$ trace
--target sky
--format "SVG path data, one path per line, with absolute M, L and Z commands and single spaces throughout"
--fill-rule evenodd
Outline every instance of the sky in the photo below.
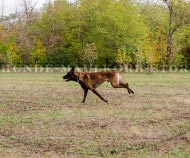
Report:
M 20 7 L 21 9 L 22 0 L 3 0 L 4 2 L 4 14 L 6 15 L 12 13 L 14 13 L 17 9 L 18 11 Z M 36 7 L 39 8 L 42 6 L 43 6 L 44 3 L 48 1 L 46 0 L 31 0 L 33 5 L 34 4 L 35 4 L 36 1 L 37 3 Z M 0 0 L 0 7 L 2 4 L 2 0 Z M 1 6 L 0 8 L 1 10 Z
M 0 12 L 1 14 L 1 9 L 2 1 L 4 1 L 4 14 L 7 15 L 11 13 L 13 13 L 16 11 L 14 10 L 19 10 L 20 7 L 21 9 L 22 0 L 0 0 Z M 42 5 L 50 0 L 30 0 L 28 0 L 32 2 L 32 4 L 36 4 L 34 3 L 37 2 L 36 8 L 41 8 L 39 7 L 44 6 Z M 75 1 L 73 0 L 68 0 L 71 1 Z M 52 1 L 54 0 L 51 0 Z

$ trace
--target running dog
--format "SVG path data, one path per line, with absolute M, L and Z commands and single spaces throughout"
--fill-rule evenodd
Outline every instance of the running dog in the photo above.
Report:
M 134 94 L 134 93 L 129 87 L 128 83 L 125 83 L 121 74 L 117 71 L 110 71 L 92 72 L 77 72 L 73 66 L 72 69 L 62 78 L 66 81 L 74 81 L 79 83 L 83 89 L 84 90 L 84 94 L 82 102 L 83 103 L 85 102 L 88 91 L 89 90 L 90 90 L 95 94 L 102 100 L 107 103 L 109 102 L 101 96 L 97 91 L 96 88 L 101 85 L 104 81 L 110 82 L 113 88 L 125 88 L 127 89 L 129 94 L 131 93 Z

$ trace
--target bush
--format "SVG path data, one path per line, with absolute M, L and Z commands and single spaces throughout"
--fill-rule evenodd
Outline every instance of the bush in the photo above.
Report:
M 64 48 L 65 47 L 61 45 L 58 47 L 53 51 L 48 54 L 47 55 L 47 62 L 49 66 L 53 66 L 58 67 L 63 66 L 74 65 L 78 64 L 78 58 L 76 57 L 76 53 L 72 52 L 68 49 Z

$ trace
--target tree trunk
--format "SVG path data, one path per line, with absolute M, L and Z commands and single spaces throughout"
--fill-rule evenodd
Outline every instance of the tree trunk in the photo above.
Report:
M 129 72 L 128 65 L 126 64 L 124 64 L 123 68 L 124 66 L 124 72 Z
M 173 34 L 171 26 L 172 27 L 171 25 L 173 24 L 170 24 L 169 32 L 168 36 L 167 47 L 167 52 L 165 62 L 166 60 L 166 65 L 168 65 L 171 58 L 171 56 L 173 52 Z
M 169 1 L 168 5 L 169 13 L 169 30 L 168 34 L 167 47 L 167 52 L 165 57 L 165 61 L 166 65 L 169 65 L 169 62 L 171 58 L 171 56 L 173 52 L 173 33 L 174 33 L 172 28 L 173 22 L 173 13 L 174 15 L 173 11 L 173 7 L 171 3 Z

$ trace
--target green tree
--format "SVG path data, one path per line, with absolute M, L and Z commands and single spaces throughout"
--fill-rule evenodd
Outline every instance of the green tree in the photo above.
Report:
M 188 25 L 180 29 L 176 35 L 177 44 L 179 48 L 179 54 L 177 54 L 175 58 L 174 59 L 174 60 L 177 65 L 181 65 L 186 66 L 189 68 L 190 68 L 190 25 Z
M 69 65 L 82 65 L 83 63 L 78 52 L 82 52 L 86 46 L 86 43 L 95 43 L 98 51 L 97 55 L 96 64 L 100 67 L 105 66 L 115 66 L 118 53 L 118 49 L 123 48 L 126 50 L 126 55 L 130 52 L 131 63 L 134 65 L 138 63 L 151 65 L 159 67 L 163 62 L 167 63 L 184 61 L 187 62 L 188 54 L 188 40 L 188 32 L 186 27 L 189 23 L 189 2 L 185 0 L 164 0 L 158 3 L 152 1 L 148 4 L 143 1 L 140 2 L 127 0 L 76 0 L 72 3 L 67 0 L 60 0 L 50 1 L 38 12 L 34 9 L 35 5 L 26 0 L 23 0 L 23 12 L 12 14 L 2 18 L 2 26 L 0 30 L 0 47 L 1 61 L 12 65 L 20 63 L 13 62 L 21 59 L 23 63 L 28 64 L 28 54 L 30 51 L 30 62 L 33 65 L 38 65 L 46 62 L 54 66 Z M 37 53 L 38 40 L 40 40 L 45 51 L 39 50 L 45 53 Z M 15 36 L 15 41 L 11 42 L 9 36 Z M 181 31 L 184 38 L 179 37 Z M 11 54 L 15 57 L 11 58 Z M 16 53 L 9 53 L 12 51 Z
M 172 56 L 174 53 L 174 40 L 173 38 L 175 33 L 181 28 L 185 25 L 190 24 L 190 2 L 185 0 L 163 0 L 167 7 L 168 17 L 168 23 L 167 40 L 167 53 L 165 57 L 165 60 L 166 64 L 169 64 L 170 60 L 171 60 Z

